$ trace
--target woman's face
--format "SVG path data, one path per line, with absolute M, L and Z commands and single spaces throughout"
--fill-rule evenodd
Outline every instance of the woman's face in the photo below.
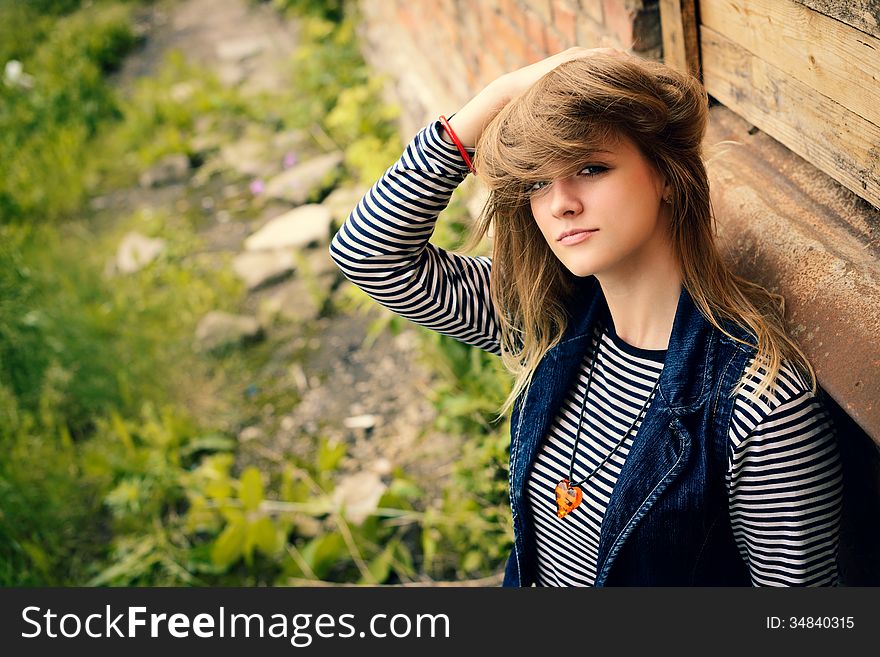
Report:
M 630 139 L 621 135 L 618 140 L 604 142 L 601 151 L 584 158 L 582 170 L 571 176 L 537 184 L 531 190 L 530 205 L 535 220 L 552 251 L 572 274 L 579 277 L 591 275 L 639 275 L 641 266 L 646 266 L 657 258 L 660 250 L 670 253 L 668 238 L 668 205 L 661 203 L 665 190 L 662 180 Z M 575 234 L 565 237 L 572 230 Z

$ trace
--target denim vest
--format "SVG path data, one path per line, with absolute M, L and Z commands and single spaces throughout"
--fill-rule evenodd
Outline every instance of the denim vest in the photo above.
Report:
M 658 391 L 641 424 L 612 493 L 601 528 L 598 553 L 596 586 L 750 586 L 748 569 L 736 547 L 729 519 L 725 479 L 728 451 L 728 431 L 734 400 L 728 396 L 755 350 L 735 342 L 712 326 L 699 311 L 686 289 L 682 286 Z M 534 372 L 531 388 L 518 398 L 512 410 L 509 483 L 515 542 L 507 564 L 502 586 L 529 586 L 537 580 L 534 530 L 525 495 L 527 477 L 538 448 L 575 377 L 591 340 L 592 328 L 600 312 L 607 312 L 607 303 L 596 278 L 591 276 L 581 280 L 578 299 L 561 342 L 547 353 Z M 737 326 L 724 324 L 733 335 L 754 342 L 754 337 Z

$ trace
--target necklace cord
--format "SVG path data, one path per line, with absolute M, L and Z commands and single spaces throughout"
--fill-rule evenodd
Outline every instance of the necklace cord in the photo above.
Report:
M 583 479 L 577 482 L 573 482 L 573 470 L 579 444 L 581 429 L 587 400 L 592 380 L 594 370 L 598 360 L 601 344 L 601 335 L 600 335 L 590 367 L 576 431 L 576 436 L 569 468 L 568 479 L 570 488 L 581 486 L 592 478 L 619 449 L 635 426 L 641 419 L 652 399 L 659 385 L 659 376 L 645 403 L 642 407 L 633 423 L 614 447 L 597 466 Z

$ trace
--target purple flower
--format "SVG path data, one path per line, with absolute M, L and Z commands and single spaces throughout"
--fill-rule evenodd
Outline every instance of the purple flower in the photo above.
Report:
M 283 163 L 284 168 L 289 168 L 295 165 L 297 161 L 297 157 L 296 154 L 292 152 L 289 152 L 284 156 Z
M 257 195 L 261 194 L 265 188 L 263 181 L 259 179 L 255 179 L 250 183 L 249 188 L 252 194 Z

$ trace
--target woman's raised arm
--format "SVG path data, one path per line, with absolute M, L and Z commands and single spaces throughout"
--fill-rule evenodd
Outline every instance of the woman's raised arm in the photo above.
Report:
M 378 302 L 404 318 L 500 356 L 500 333 L 495 309 L 490 296 L 491 259 L 485 256 L 471 257 L 448 251 L 429 243 L 438 215 L 447 205 L 454 190 L 468 174 L 468 168 L 456 147 L 437 120 L 420 131 L 408 145 L 401 157 L 372 187 L 357 205 L 331 242 L 329 253 L 344 275 Z M 609 48 L 573 48 L 502 76 L 489 84 L 450 119 L 450 125 L 466 148 L 472 151 L 484 128 L 506 104 L 556 66 L 566 61 L 598 52 L 625 54 Z
M 500 356 L 500 335 L 489 291 L 491 260 L 487 257 L 463 256 L 429 243 L 438 215 L 447 205 L 454 190 L 466 177 L 468 170 L 456 148 L 440 137 L 440 122 L 433 122 L 420 131 L 408 145 L 401 157 L 366 194 L 331 241 L 329 253 L 345 276 L 379 303 L 406 319 Z

